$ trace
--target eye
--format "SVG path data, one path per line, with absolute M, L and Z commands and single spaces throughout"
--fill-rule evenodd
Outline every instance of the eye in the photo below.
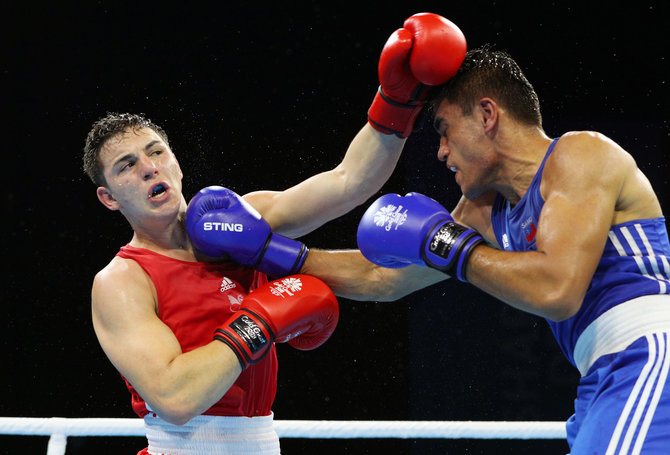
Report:
M 135 160 L 125 160 L 119 169 L 118 173 L 122 173 L 127 170 L 134 166 L 135 162 Z

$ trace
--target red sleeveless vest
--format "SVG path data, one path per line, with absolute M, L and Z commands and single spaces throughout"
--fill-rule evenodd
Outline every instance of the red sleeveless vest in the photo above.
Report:
M 179 342 L 184 353 L 212 342 L 215 329 L 227 320 L 229 316 L 239 309 L 240 303 L 247 293 L 268 282 L 264 274 L 231 262 L 215 264 L 177 260 L 149 250 L 127 245 L 121 248 L 117 256 L 136 261 L 150 277 L 156 289 L 158 304 L 158 316 L 172 330 Z M 270 351 L 262 361 L 247 368 L 223 397 L 203 414 L 207 415 L 234 416 L 265 416 L 270 414 L 276 392 L 278 367 L 275 346 Z M 146 404 L 133 387 L 126 381 L 132 400 L 133 409 L 141 418 L 149 413 Z

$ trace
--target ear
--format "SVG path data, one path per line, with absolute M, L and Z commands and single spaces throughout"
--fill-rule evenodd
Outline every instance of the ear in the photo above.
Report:
M 490 98 L 482 98 L 479 102 L 478 107 L 482 124 L 487 135 L 493 133 L 497 129 L 499 117 L 499 108 L 496 102 Z
M 180 166 L 178 161 L 175 155 L 173 154 L 175 161 L 177 165 L 178 171 L 179 169 L 180 180 L 183 179 L 183 173 Z
M 109 209 L 115 211 L 120 209 L 120 205 L 112 195 L 109 190 L 105 187 L 102 186 L 97 188 L 96 193 L 98 198 L 103 205 Z

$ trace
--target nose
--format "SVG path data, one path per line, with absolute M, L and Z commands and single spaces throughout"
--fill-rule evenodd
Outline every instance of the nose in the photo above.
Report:
M 447 139 L 443 137 L 443 138 L 440 139 L 440 144 L 438 150 L 437 156 L 438 160 L 442 161 L 446 161 L 450 152 L 449 148 L 447 144 Z
M 155 163 L 149 157 L 144 156 L 139 159 L 142 178 L 145 180 L 149 180 L 159 173 Z

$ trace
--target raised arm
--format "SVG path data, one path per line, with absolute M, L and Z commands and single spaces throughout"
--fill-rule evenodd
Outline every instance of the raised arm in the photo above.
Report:
M 346 213 L 363 203 L 387 181 L 394 169 L 402 151 L 406 139 L 392 135 L 382 134 L 366 124 L 358 133 L 350 145 L 341 163 L 333 169 L 313 176 L 302 182 L 284 191 L 260 191 L 247 194 L 243 198 L 259 211 L 277 233 L 294 238 L 312 231 L 325 223 Z
M 429 86 L 442 84 L 455 74 L 465 57 L 466 47 L 465 38 L 457 26 L 441 16 L 430 13 L 420 13 L 409 18 L 390 37 L 383 48 L 378 66 L 380 86 L 368 112 L 368 122 L 352 141 L 342 162 L 334 169 L 314 176 L 283 192 L 259 192 L 246 195 L 245 199 L 259 211 L 277 233 L 294 238 L 310 232 L 330 220 L 340 216 L 366 201 L 387 181 L 397 162 L 407 137 L 411 134 L 415 120 L 424 105 Z

